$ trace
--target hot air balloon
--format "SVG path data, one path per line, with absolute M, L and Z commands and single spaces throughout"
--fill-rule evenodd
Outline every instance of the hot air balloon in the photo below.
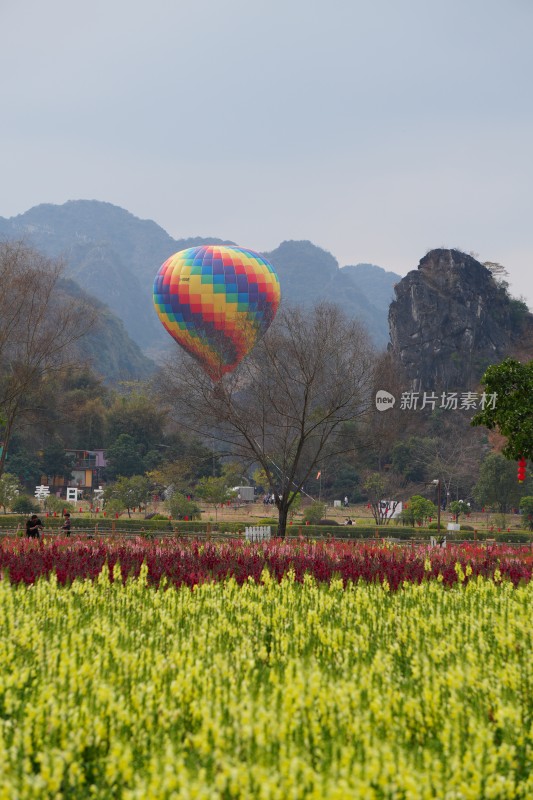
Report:
M 227 372 L 231 372 L 252 349 L 273 321 L 280 302 L 280 287 L 278 277 L 272 265 L 262 256 L 250 250 L 239 247 L 209 245 L 184 249 L 169 257 L 159 269 L 154 282 L 154 304 L 162 324 L 171 336 L 191 355 L 198 360 L 208 375 L 216 382 Z

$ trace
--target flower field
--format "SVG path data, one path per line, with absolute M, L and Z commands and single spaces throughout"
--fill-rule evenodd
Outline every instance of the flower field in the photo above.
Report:
M 295 543 L 248 546 L 241 543 L 155 543 L 109 544 L 64 540 L 50 544 L 17 540 L 1 544 L 0 600 L 0 800 L 36 798 L 115 798 L 134 799 L 199 798 L 322 799 L 527 798 L 533 796 L 531 612 L 533 595 L 530 550 L 504 551 L 363 547 Z
M 96 578 L 107 563 L 112 581 L 114 564 L 120 563 L 123 578 L 139 575 L 142 563 L 147 563 L 149 584 L 157 585 L 164 576 L 174 586 L 195 584 L 232 577 L 239 583 L 251 578 L 258 582 L 265 567 L 278 581 L 291 569 L 297 581 L 302 581 L 305 574 L 311 574 L 319 581 L 328 581 L 337 576 L 345 582 L 363 580 L 369 582 L 386 581 L 393 591 L 407 580 L 414 583 L 435 579 L 449 586 L 481 576 L 491 578 L 496 574 L 516 585 L 531 578 L 533 566 L 533 551 L 529 545 L 517 546 L 497 545 L 490 547 L 473 543 L 443 548 L 423 546 L 368 544 L 347 541 L 313 542 L 305 540 L 271 541 L 251 546 L 241 540 L 212 541 L 169 539 L 154 541 L 143 539 L 113 541 L 57 538 L 40 541 L 7 537 L 0 545 L 0 573 L 8 571 L 11 582 L 33 583 L 37 578 L 55 573 L 60 584 L 68 583 L 77 578 Z

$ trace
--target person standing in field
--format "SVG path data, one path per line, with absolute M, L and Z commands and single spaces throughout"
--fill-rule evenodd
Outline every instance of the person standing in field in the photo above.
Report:
M 62 527 L 59 529 L 69 538 L 71 534 L 71 521 L 70 514 L 67 510 L 64 514 L 64 521 Z
M 41 521 L 35 513 L 26 521 L 26 536 L 29 538 L 40 538 L 40 532 L 44 529 Z

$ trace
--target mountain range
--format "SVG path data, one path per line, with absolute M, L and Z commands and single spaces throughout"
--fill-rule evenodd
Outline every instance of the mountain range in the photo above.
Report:
M 8 219 L 0 217 L 0 237 L 7 239 L 22 239 L 46 255 L 64 260 L 66 277 L 109 309 L 106 324 L 115 328 L 110 341 L 100 341 L 100 361 L 107 360 L 108 369 L 145 376 L 150 367 L 149 359 L 156 359 L 173 344 L 161 325 L 152 304 L 153 280 L 160 265 L 172 254 L 182 249 L 203 244 L 235 244 L 229 241 L 210 237 L 173 238 L 154 221 L 142 220 L 125 210 L 109 203 L 92 200 L 74 200 L 61 205 L 40 204 L 17 216 Z M 264 254 L 272 263 L 279 275 L 283 302 L 309 307 L 323 299 L 340 305 L 349 317 L 360 319 L 378 348 L 385 349 L 389 340 L 387 315 L 394 293 L 394 286 L 402 277 L 373 264 L 348 265 L 341 268 L 333 255 L 308 241 L 285 241 L 272 251 Z M 104 352 L 109 348 L 128 353 L 128 366 L 120 367 L 120 354 Z

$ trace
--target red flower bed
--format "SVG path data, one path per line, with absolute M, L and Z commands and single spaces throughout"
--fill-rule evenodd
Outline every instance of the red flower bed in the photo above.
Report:
M 352 542 L 272 541 L 251 546 L 239 540 L 220 542 L 165 540 L 153 542 L 141 539 L 110 543 L 103 540 L 59 539 L 40 541 L 5 538 L 0 545 L 0 572 L 8 574 L 11 581 L 32 584 L 37 578 L 55 573 L 60 584 L 70 583 L 76 578 L 96 578 L 107 562 L 113 580 L 113 567 L 119 561 L 124 581 L 129 576 L 137 576 L 144 561 L 148 566 L 148 582 L 156 586 L 164 576 L 170 584 L 192 586 L 198 583 L 233 577 L 241 584 L 250 577 L 258 581 L 265 567 L 278 581 L 290 570 L 294 571 L 295 579 L 300 582 L 307 572 L 320 581 L 328 581 L 336 575 L 346 581 L 388 582 L 391 589 L 397 589 L 405 581 L 419 583 L 441 577 L 443 584 L 449 587 L 459 581 L 457 563 L 466 574 L 465 582 L 478 576 L 493 577 L 498 569 L 503 580 L 510 580 L 514 585 L 531 579 L 533 554 L 529 546 L 512 547 L 505 545 L 486 546 L 475 544 L 438 548 L 403 546 L 374 545 Z

